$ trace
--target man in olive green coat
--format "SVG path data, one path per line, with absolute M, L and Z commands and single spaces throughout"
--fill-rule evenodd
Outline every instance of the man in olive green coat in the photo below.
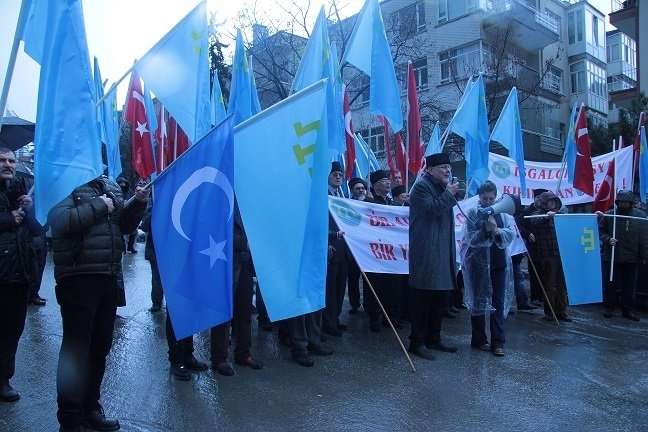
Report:
M 443 315 L 447 304 L 448 292 L 456 289 L 456 251 L 453 207 L 456 202 L 455 195 L 459 189 L 459 183 L 451 181 L 451 166 L 448 154 L 438 153 L 426 157 L 426 165 L 423 175 L 416 181 L 410 193 L 409 264 L 409 283 L 410 287 L 409 300 L 411 324 L 410 344 L 409 351 L 420 357 L 431 360 L 435 358 L 431 349 L 447 352 L 455 352 L 458 348 L 442 343 L 440 334 Z

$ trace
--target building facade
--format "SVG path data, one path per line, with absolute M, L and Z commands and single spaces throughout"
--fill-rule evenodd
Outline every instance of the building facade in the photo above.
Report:
M 423 126 L 422 139 L 427 143 L 437 120 L 443 131 L 452 117 L 468 80 L 482 74 L 484 78 L 490 126 L 494 125 L 512 86 L 518 87 L 526 160 L 559 161 L 563 153 L 571 106 L 582 103 L 588 107 L 588 115 L 594 124 L 608 125 L 608 87 L 605 16 L 587 1 L 531 0 L 382 0 L 380 6 L 401 90 L 401 101 L 404 114 L 406 109 L 407 64 L 410 60 L 414 67 Z M 382 125 L 369 111 L 369 78 L 347 64 L 342 66 L 342 76 L 350 97 L 354 128 L 369 142 L 379 160 L 386 161 L 384 129 Z M 329 33 L 341 56 L 356 19 L 355 16 L 330 24 Z M 455 161 L 463 160 L 463 140 L 451 134 L 444 147 Z M 500 145 L 491 142 L 491 151 L 504 151 Z M 255 69 L 260 94 L 263 81 Z M 294 64 L 285 66 L 296 70 L 299 60 L 293 57 Z

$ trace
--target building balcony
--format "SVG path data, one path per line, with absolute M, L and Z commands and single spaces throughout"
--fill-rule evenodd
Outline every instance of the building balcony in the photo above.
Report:
M 493 0 L 484 9 L 483 25 L 485 30 L 506 30 L 512 24 L 511 42 L 528 51 L 534 51 L 545 47 L 559 41 L 560 35 L 558 23 L 553 17 L 539 11 L 519 0 Z
M 636 16 L 638 13 L 638 0 L 612 0 L 612 12 L 609 14 L 610 24 L 636 41 L 637 39 Z

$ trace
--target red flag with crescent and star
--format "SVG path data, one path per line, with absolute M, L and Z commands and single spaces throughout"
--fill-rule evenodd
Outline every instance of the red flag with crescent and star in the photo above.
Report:
M 151 135 L 147 117 L 141 82 L 139 76 L 135 70 L 132 71 L 127 97 L 127 104 L 125 118 L 131 125 L 132 133 L 132 163 L 133 167 L 142 180 L 148 179 L 155 170 L 155 162 L 151 140 Z
M 590 146 L 586 116 L 586 108 L 584 105 L 580 110 L 575 131 L 576 137 L 576 158 L 574 172 L 573 186 L 590 196 L 594 197 L 594 175 L 592 165 Z
M 615 158 L 613 157 L 608 166 L 608 168 L 604 179 L 600 186 L 599 190 L 595 197 L 592 207 L 592 211 L 594 212 L 598 211 L 605 212 L 614 206 L 615 198 Z M 614 143 L 613 148 L 616 152 L 616 143 Z M 622 148 L 621 139 L 620 139 L 619 148 Z

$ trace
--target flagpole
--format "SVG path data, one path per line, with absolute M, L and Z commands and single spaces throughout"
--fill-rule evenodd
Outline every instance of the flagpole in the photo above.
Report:
M 24 23 L 27 19 L 26 14 L 26 5 L 31 4 L 28 2 L 22 1 L 13 42 L 12 45 L 6 74 L 0 97 L 0 130 L 2 127 L 4 114 L 8 99 L 8 95 L 17 57 L 18 48 L 22 37 L 21 33 L 24 28 Z
M 562 175 L 561 175 L 557 184 L 556 190 L 555 193 L 557 196 L 559 189 L 560 191 L 560 186 L 564 177 L 564 171 L 566 164 L 567 150 L 567 146 L 565 146 L 565 147 L 561 164 L 561 168 L 560 171 Z M 579 115 L 580 115 L 580 111 L 584 105 L 585 104 L 581 103 L 581 106 L 576 113 L 575 119 L 578 119 Z M 574 128 L 572 132 L 575 134 L 576 132 L 576 128 L 575 130 L 577 120 L 571 119 L 570 120 L 570 126 L 572 121 L 574 121 Z M 576 144 L 575 137 L 574 139 L 574 144 Z M 572 181 L 573 183 L 573 179 L 571 179 Z
M 613 141 L 613 155 L 612 159 L 615 168 L 613 178 L 613 186 L 612 191 L 614 199 L 613 212 L 613 216 L 617 215 L 616 199 L 617 181 L 617 177 L 616 154 L 617 150 L 615 141 Z M 609 282 L 612 283 L 614 271 L 615 247 L 613 243 L 611 252 L 610 271 Z M 615 216 L 613 220 L 612 238 L 615 238 L 616 232 L 617 219 Z

